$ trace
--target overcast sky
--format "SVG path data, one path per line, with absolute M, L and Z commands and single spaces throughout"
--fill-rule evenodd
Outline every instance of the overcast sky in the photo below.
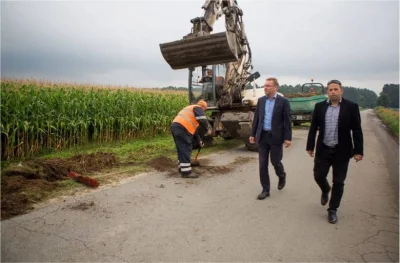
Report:
M 187 70 L 172 70 L 161 55 L 159 44 L 180 39 L 191 31 L 190 19 L 202 15 L 202 0 L 162 1 L 140 1 L 1 1 L 1 77 L 31 78 L 84 83 L 112 84 L 142 87 L 187 86 Z M 385 83 L 399 83 L 399 1 L 269 1 L 237 0 L 244 13 L 243 19 L 252 51 L 254 71 L 259 71 L 262 76 L 256 83 L 263 84 L 265 77 L 276 76 L 281 84 L 295 84 L 307 82 L 312 78 L 317 82 L 325 83 L 330 79 L 340 79 L 344 85 L 371 89 L 379 93 Z M 224 20 L 222 16 L 216 23 L 215 32 L 224 31 Z

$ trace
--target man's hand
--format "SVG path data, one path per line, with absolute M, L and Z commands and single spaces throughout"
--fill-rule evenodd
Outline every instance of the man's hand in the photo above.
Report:
M 204 147 L 204 142 L 202 141 L 200 141 L 200 147 Z
M 309 151 L 306 152 L 310 155 L 310 157 L 314 157 L 314 151 L 309 150 Z
M 287 140 L 285 140 L 284 143 L 285 148 L 287 148 L 291 146 L 291 141 Z
M 253 144 L 255 143 L 255 137 L 251 136 L 249 138 L 249 142 Z
M 212 129 L 208 129 L 207 134 L 209 136 L 213 135 L 212 134 Z
M 364 158 L 362 157 L 364 156 L 357 154 L 353 156 L 355 157 L 353 158 L 357 161 L 356 162 L 360 161 Z

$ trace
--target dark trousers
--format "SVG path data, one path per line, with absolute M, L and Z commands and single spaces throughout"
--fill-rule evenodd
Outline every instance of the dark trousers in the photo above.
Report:
M 314 165 L 314 178 L 320 188 L 324 192 L 328 192 L 330 188 L 327 178 L 328 173 L 331 166 L 333 171 L 333 183 L 331 196 L 328 210 L 332 210 L 336 211 L 340 205 L 341 199 L 343 195 L 344 189 L 344 182 L 346 178 L 348 168 L 349 160 L 351 159 L 344 159 L 337 155 L 337 152 L 335 148 L 330 148 L 324 144 L 321 149 L 320 156 L 315 158 Z
M 179 163 L 178 164 L 179 171 L 183 174 L 189 174 L 192 172 L 191 167 L 191 160 L 192 144 L 193 136 L 182 127 L 173 125 L 172 127 L 171 125 L 171 132 L 173 136 L 177 151 L 178 159 Z
M 271 162 L 275 170 L 277 177 L 281 177 L 285 176 L 284 167 L 282 163 L 283 151 L 283 144 L 276 145 L 271 143 L 271 133 L 266 131 L 262 131 L 260 141 L 258 145 L 259 159 L 259 167 L 260 181 L 264 191 L 270 192 L 270 181 L 268 168 L 269 160 L 269 155 L 271 155 Z

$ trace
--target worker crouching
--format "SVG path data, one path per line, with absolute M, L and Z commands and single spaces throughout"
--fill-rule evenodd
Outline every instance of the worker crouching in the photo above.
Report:
M 205 112 L 207 108 L 207 104 L 204 100 L 200 100 L 196 105 L 190 105 L 182 109 L 175 118 L 171 126 L 171 130 L 177 150 L 178 160 L 178 167 L 182 177 L 185 178 L 196 178 L 199 176 L 192 173 L 191 162 L 192 145 L 194 140 L 200 141 L 200 147 L 204 146 L 202 139 L 207 132 L 209 126 Z M 211 134 L 210 130 L 207 134 Z

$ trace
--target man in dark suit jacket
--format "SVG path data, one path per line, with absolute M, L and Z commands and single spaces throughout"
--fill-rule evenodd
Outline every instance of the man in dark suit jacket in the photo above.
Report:
M 271 162 L 279 179 L 278 188 L 280 191 L 286 185 L 286 174 L 282 163 L 283 151 L 283 143 L 287 149 L 291 144 L 292 136 L 289 101 L 285 98 L 277 94 L 277 90 L 279 85 L 276 78 L 268 78 L 265 83 L 264 89 L 266 96 L 259 98 L 255 112 L 252 126 L 251 135 L 249 139 L 250 143 L 258 143 L 259 161 L 259 167 L 260 179 L 263 189 L 261 193 L 258 197 L 259 200 L 263 200 L 270 195 L 270 181 L 268 169 L 269 155 L 271 155 Z
M 328 210 L 328 221 L 331 223 L 337 223 L 337 217 L 336 213 L 342 197 L 344 189 L 344 183 L 347 173 L 349 161 L 353 156 L 357 162 L 363 160 L 363 135 L 361 127 L 361 120 L 359 108 L 357 104 L 342 98 L 343 91 L 341 82 L 337 80 L 330 80 L 327 86 L 327 92 L 329 99 L 316 104 L 315 107 L 311 124 L 309 131 L 306 150 L 311 157 L 314 157 L 315 140 L 317 129 L 319 131 L 314 162 L 314 178 L 322 191 L 321 200 L 321 204 L 325 205 L 328 201 L 331 188 L 328 182 L 327 177 L 330 168 L 332 165 L 333 173 L 333 183 L 331 197 Z M 352 131 L 353 137 L 351 136 Z

